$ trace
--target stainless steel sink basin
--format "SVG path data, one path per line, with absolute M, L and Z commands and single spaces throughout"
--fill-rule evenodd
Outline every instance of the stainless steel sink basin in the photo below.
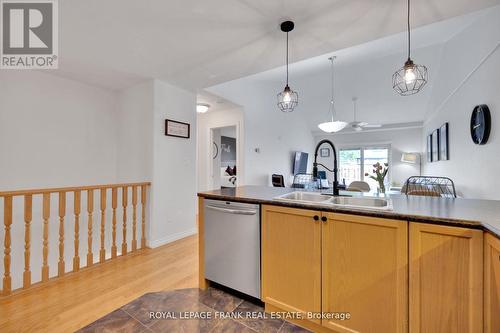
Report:
M 340 205 L 354 207 L 360 207 L 380 209 L 391 209 L 390 204 L 390 200 L 385 198 L 365 197 L 332 197 L 332 203 L 336 205 Z
M 338 196 L 335 197 L 324 195 L 317 193 L 296 191 L 279 196 L 274 198 L 275 200 L 300 203 L 303 204 L 312 204 L 332 206 L 356 208 L 357 209 L 392 210 L 392 204 L 391 200 L 387 198 L 365 197 L 360 197 Z
M 275 199 L 279 200 L 292 201 L 300 202 L 317 203 L 321 203 L 330 202 L 332 198 L 333 197 L 326 196 L 319 193 L 304 192 L 296 191 L 297 192 L 293 192 L 285 194 L 275 198 Z

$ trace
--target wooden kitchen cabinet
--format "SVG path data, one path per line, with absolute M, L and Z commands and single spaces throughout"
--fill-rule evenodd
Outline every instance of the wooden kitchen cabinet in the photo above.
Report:
M 262 300 L 266 303 L 285 311 L 306 313 L 307 312 L 321 312 L 321 229 L 320 212 L 315 211 L 263 205 L 262 210 Z M 321 323 L 317 319 L 315 323 Z M 313 219 L 317 216 L 318 220 Z
M 330 213 L 323 213 L 327 220 L 323 222 L 322 237 L 322 311 L 327 313 L 338 312 L 349 312 L 351 318 L 347 320 L 323 320 L 322 325 L 338 333 L 367 332 L 408 332 L 408 326 L 408 251 L 408 223 L 404 221 Z
M 484 261 L 484 333 L 496 333 L 500 332 L 500 239 L 497 238 L 489 234 L 485 234 Z
M 430 332 L 478 333 L 483 332 L 483 232 L 479 230 L 419 223 L 410 223 L 409 243 L 410 247 L 410 288 L 409 293 L 410 297 L 409 316 L 411 333 Z

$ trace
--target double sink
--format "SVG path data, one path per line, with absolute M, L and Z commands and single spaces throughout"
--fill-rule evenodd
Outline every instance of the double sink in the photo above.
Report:
M 328 206 L 333 206 L 359 209 L 382 210 L 392 210 L 392 204 L 391 200 L 387 198 L 367 197 L 336 196 L 331 196 L 319 193 L 310 192 L 296 191 L 279 196 L 274 198 L 274 200 L 304 204 Z

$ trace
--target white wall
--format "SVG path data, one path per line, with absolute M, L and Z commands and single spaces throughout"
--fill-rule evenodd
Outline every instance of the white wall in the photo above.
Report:
M 89 185 L 112 183 L 117 182 L 117 137 L 118 133 L 117 120 L 117 96 L 113 92 L 37 71 L 0 71 L 0 191 L 20 189 Z M 13 288 L 21 287 L 24 262 L 24 236 L 23 197 L 15 197 L 13 201 L 14 213 L 11 232 L 12 240 L 12 262 L 11 269 Z M 31 260 L 32 282 L 39 281 L 42 258 L 42 208 L 41 196 L 33 196 L 33 204 L 31 230 Z M 52 194 L 51 199 L 49 230 L 49 255 L 50 277 L 57 274 L 59 228 L 58 213 L 58 194 Z M 64 257 L 67 271 L 71 270 L 74 251 L 74 236 L 73 193 L 68 193 L 66 197 L 65 242 L 65 250 Z M 80 237 L 79 253 L 81 266 L 85 266 L 87 249 L 87 196 L 85 192 L 81 196 Z M 95 227 L 98 222 L 99 193 L 95 191 L 94 196 L 94 204 L 93 253 L 96 258 L 99 250 L 99 228 Z M 110 235 L 111 210 L 107 211 L 106 233 Z M 0 249 L 4 246 L 4 228 L 0 228 Z M 110 237 L 106 238 L 105 247 L 110 255 Z M 0 216 L 3 216 L 3 200 L 0 198 Z M 121 220 L 122 209 L 117 212 L 117 219 Z M 116 239 L 121 245 L 121 232 Z M 0 266 L 0 275 L 3 275 L 3 265 Z M 112 206 L 109 194 L 108 207 Z M 132 235 L 129 229 L 128 236 Z
M 151 80 L 131 87 L 120 92 L 118 106 L 119 110 L 117 120 L 118 130 L 117 147 L 118 151 L 117 162 L 117 175 L 119 182 L 136 182 L 151 181 L 153 169 L 153 133 L 152 129 L 153 123 L 154 97 L 154 81 Z
M 237 159 L 238 163 L 237 168 L 237 181 L 239 186 L 245 184 L 245 139 L 244 116 L 242 110 L 238 108 L 216 111 L 210 111 L 204 114 L 198 114 L 197 119 L 197 130 L 198 136 L 197 140 L 198 160 L 198 191 L 205 191 L 213 189 L 218 186 L 216 179 L 214 188 L 212 177 L 220 177 L 220 170 L 209 167 L 212 162 L 212 142 L 210 130 L 213 128 L 219 128 L 231 126 L 236 127 L 237 146 Z M 218 174 L 211 174 L 214 169 Z
M 112 183 L 116 181 L 117 132 L 116 121 L 116 97 L 114 93 L 74 81 L 35 71 L 0 71 L 0 189 L 7 190 L 13 189 Z
M 151 221 L 150 246 L 155 247 L 186 236 L 196 232 L 196 183 L 196 94 L 179 88 L 162 81 L 154 80 L 154 111 L 152 131 L 153 135 L 153 183 L 151 191 Z M 191 124 L 191 138 L 187 139 L 165 136 L 165 122 L 167 118 Z
M 497 112 L 500 108 L 500 96 L 499 92 L 500 84 L 500 51 L 498 47 L 500 40 L 500 8 L 488 14 L 449 41 L 444 48 L 437 86 L 433 93 L 432 101 L 429 106 L 429 116 L 424 128 L 422 141 L 424 145 L 426 136 L 445 122 L 449 122 L 450 128 L 449 132 L 450 160 L 430 163 L 424 163 L 425 174 L 450 177 L 454 180 L 459 194 L 467 198 L 500 199 L 500 194 L 497 190 L 500 186 L 500 179 L 498 175 L 500 168 L 500 138 L 497 131 L 500 126 L 500 118 Z M 474 107 L 479 104 L 487 104 L 492 114 L 492 130 L 489 142 L 483 146 L 475 145 L 471 140 L 469 127 L 471 113 Z
M 306 123 L 307 109 L 299 107 L 294 113 L 286 113 L 280 112 L 277 106 L 276 94 L 283 89 L 283 84 L 253 80 L 251 76 L 212 87 L 208 90 L 244 107 L 245 134 L 245 183 L 249 185 L 271 185 L 271 175 L 275 173 L 284 175 L 286 184 L 290 185 L 293 181 L 292 170 L 293 152 L 298 151 L 313 152 L 314 146 L 313 137 Z
M 71 186 L 152 180 L 153 185 L 147 213 L 149 222 L 148 237 L 150 246 L 156 246 L 195 232 L 196 172 L 196 136 L 195 95 L 159 81 L 145 82 L 117 93 L 37 71 L 0 71 L 0 191 L 18 189 Z M 11 269 L 14 289 L 22 285 L 23 255 L 24 247 L 23 198 L 14 198 L 14 213 L 12 229 L 12 264 Z M 33 282 L 39 281 L 42 255 L 41 197 L 33 197 L 33 221 L 31 229 L 31 265 Z M 58 249 L 58 194 L 51 195 L 51 211 L 49 223 L 49 256 L 50 276 L 57 275 Z M 66 195 L 65 244 L 64 257 L 67 271 L 71 271 L 74 252 L 74 222 L 73 193 Z M 164 118 L 171 118 L 191 123 L 191 140 L 164 137 Z M 79 252 L 81 267 L 85 266 L 87 249 L 87 194 L 83 192 L 81 198 L 80 233 Z M 94 199 L 92 252 L 96 261 L 99 251 L 99 193 L 95 190 Z M 111 209 L 107 209 L 105 247 L 109 257 L 111 244 Z M 129 219 L 126 242 L 130 245 L 132 236 L 131 225 L 132 208 L 130 203 L 127 209 Z M 119 206 L 117 220 L 122 222 L 121 193 L 119 189 Z M 119 249 L 122 242 L 121 222 L 116 235 Z M 0 228 L 0 248 L 3 248 L 4 228 Z M 111 208 L 111 193 L 107 192 L 107 206 Z M 3 202 L 0 198 L 0 216 L 3 216 Z M 141 231 L 138 227 L 136 239 L 141 239 Z M 3 276 L 3 264 L 0 271 Z
M 328 139 L 334 143 L 338 152 L 341 148 L 354 148 L 362 146 L 390 145 L 391 148 L 389 157 L 391 165 L 389 176 L 389 182 L 402 185 L 408 177 L 418 175 L 419 173 L 419 164 L 409 164 L 401 162 L 401 156 L 403 152 L 422 152 L 422 128 L 409 128 L 404 129 L 384 130 L 341 133 L 329 135 L 320 135 L 315 137 L 316 143 L 324 139 Z M 318 157 L 318 161 L 329 167 L 333 167 L 333 157 L 327 158 Z M 328 179 L 333 179 L 333 174 L 327 171 Z M 343 181 L 339 178 L 339 182 Z

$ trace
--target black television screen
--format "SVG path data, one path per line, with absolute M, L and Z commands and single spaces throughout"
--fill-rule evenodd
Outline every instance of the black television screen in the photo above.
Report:
M 293 170 L 293 174 L 296 175 L 302 173 L 307 173 L 308 159 L 308 153 L 302 152 L 296 152 L 294 157 Z

